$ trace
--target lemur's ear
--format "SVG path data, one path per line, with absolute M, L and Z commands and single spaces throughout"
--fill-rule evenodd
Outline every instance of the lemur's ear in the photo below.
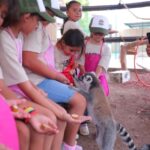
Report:
M 96 73 L 92 71 L 91 73 L 95 76 L 96 76 Z

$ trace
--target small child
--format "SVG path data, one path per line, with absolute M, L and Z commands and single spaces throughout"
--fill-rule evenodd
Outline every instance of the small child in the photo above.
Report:
M 65 33 L 61 39 L 57 42 L 54 53 L 55 59 L 55 63 L 56 69 L 60 72 L 61 72 L 69 79 L 70 83 L 74 85 L 73 77 L 73 73 L 74 73 L 76 68 L 78 67 L 78 64 L 77 60 L 79 59 L 83 52 L 84 46 L 84 37 L 80 30 L 76 29 L 71 29 L 66 32 Z
M 70 1 L 70 2 L 66 4 L 67 12 L 66 12 L 68 17 L 64 20 L 64 23 L 62 27 L 62 34 L 63 34 L 70 29 L 79 29 L 83 34 L 85 39 L 88 39 L 87 35 L 84 33 L 78 22 L 81 19 L 82 15 L 82 7 L 80 3 L 80 2 L 74 0 Z M 84 135 L 88 135 L 89 134 L 89 130 L 87 124 L 84 123 L 80 125 L 80 134 Z
M 76 29 L 71 29 L 66 32 L 65 33 L 61 39 L 57 42 L 55 49 L 55 63 L 56 69 L 64 74 L 69 80 L 72 85 L 74 85 L 73 76 L 74 72 L 77 70 L 79 62 L 80 62 L 80 58 L 82 55 L 85 44 L 84 46 L 84 37 L 80 30 Z M 88 126 L 86 122 L 83 122 L 80 126 L 79 130 L 80 134 L 85 135 L 89 135 L 89 131 Z M 87 115 L 87 112 L 85 112 L 85 115 Z
M 64 23 L 62 29 L 62 34 L 64 34 L 67 30 L 72 29 L 79 29 L 83 34 L 85 38 L 86 35 L 85 34 L 79 25 L 78 22 L 81 18 L 82 16 L 82 7 L 80 3 L 81 2 L 75 1 L 73 0 L 66 4 L 67 12 L 66 12 L 68 17 L 64 20 Z
M 90 39 L 86 41 L 86 43 L 85 56 L 82 58 L 81 73 L 94 71 L 98 77 L 103 87 L 104 91 L 107 96 L 109 95 L 109 88 L 107 83 L 106 74 L 109 64 L 111 56 L 111 51 L 109 47 L 105 44 L 104 40 L 104 36 L 108 34 L 109 32 L 109 24 L 108 19 L 104 16 L 94 16 L 91 20 L 89 27 L 91 34 L 91 35 Z

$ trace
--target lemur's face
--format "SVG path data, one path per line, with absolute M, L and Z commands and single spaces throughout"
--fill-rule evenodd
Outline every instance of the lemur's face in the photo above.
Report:
M 83 90 L 87 92 L 91 91 L 89 90 L 91 89 L 98 86 L 99 84 L 99 82 L 95 74 L 91 72 L 92 73 L 86 73 L 78 78 L 79 79 L 75 79 L 75 82 L 76 86 Z

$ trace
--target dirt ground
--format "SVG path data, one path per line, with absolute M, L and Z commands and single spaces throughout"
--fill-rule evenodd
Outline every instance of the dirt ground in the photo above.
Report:
M 143 144 L 148 143 L 150 144 L 150 87 L 147 87 L 143 86 L 140 82 L 139 83 L 133 72 L 131 72 L 131 80 L 123 84 L 110 81 L 109 84 L 110 88 L 110 92 L 109 99 L 114 116 L 117 121 L 124 125 L 130 134 L 134 141 L 137 147 L 141 147 Z M 98 150 L 95 140 L 93 135 L 95 134 L 95 127 L 93 123 L 89 123 L 90 135 L 86 136 L 80 136 L 78 140 L 78 144 L 83 146 L 84 150 Z M 116 142 L 115 149 L 113 150 L 128 150 L 127 146 L 125 144 L 124 145 L 118 135 Z M 146 73 L 141 73 L 140 77 L 144 80 L 145 80 L 149 81 L 149 85 L 150 83 L 150 73 L 144 74 Z

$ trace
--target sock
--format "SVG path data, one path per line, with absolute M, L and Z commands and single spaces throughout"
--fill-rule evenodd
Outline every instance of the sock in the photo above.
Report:
M 76 145 L 72 146 L 69 145 L 65 143 L 63 145 L 63 150 L 75 150 L 76 149 Z

